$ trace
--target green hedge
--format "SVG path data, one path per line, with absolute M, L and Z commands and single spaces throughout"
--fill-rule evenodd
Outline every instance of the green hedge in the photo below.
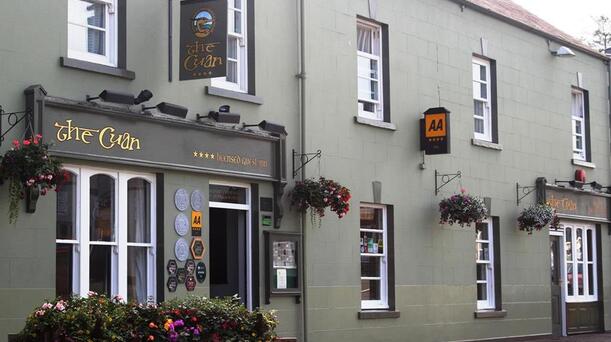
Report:
M 274 330 L 278 322 L 273 312 L 249 311 L 234 297 L 219 299 L 210 299 L 194 296 L 173 300 L 157 305 L 141 305 L 134 303 L 124 303 L 121 298 L 116 297 L 111 299 L 91 292 L 88 298 L 73 297 L 67 300 L 58 299 L 44 304 L 28 316 L 25 327 L 19 334 L 17 341 L 193 341 L 223 342 L 228 341 L 272 341 L 276 338 Z

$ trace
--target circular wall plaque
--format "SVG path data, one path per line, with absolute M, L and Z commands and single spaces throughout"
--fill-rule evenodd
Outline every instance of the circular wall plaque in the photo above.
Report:
M 187 291 L 194 291 L 195 287 L 196 287 L 196 281 L 194 276 L 192 275 L 188 275 L 186 279 L 185 284 Z
M 175 246 L 175 252 L 176 258 L 180 261 L 184 261 L 188 258 L 189 254 L 189 246 L 187 242 L 184 238 L 180 238 L 176 241 Z
M 194 275 L 195 269 L 196 268 L 195 261 L 192 259 L 186 260 L 185 267 L 188 275 Z
M 187 190 L 181 188 L 176 191 L 174 201 L 175 201 L 175 205 L 178 210 L 183 211 L 187 209 L 189 202 L 189 196 Z
M 187 234 L 189 230 L 189 225 L 190 223 L 188 218 L 185 214 L 181 213 L 180 213 L 176 216 L 175 221 L 175 230 L 178 235 L 183 236 Z
M 191 195 L 191 206 L 194 211 L 200 211 L 202 207 L 203 199 L 203 195 L 200 190 L 194 190 Z
M 198 282 L 202 283 L 205 281 L 207 270 L 206 272 L 206 267 L 204 263 L 203 262 L 199 262 L 196 267 L 196 277 Z

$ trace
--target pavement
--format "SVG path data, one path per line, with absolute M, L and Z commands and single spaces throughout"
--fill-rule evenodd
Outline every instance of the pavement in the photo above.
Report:
M 505 341 L 520 342 L 611 342 L 611 333 L 606 333 L 604 334 L 588 334 L 574 335 L 566 337 L 548 337 L 530 338 L 507 340 L 505 339 L 495 340 L 495 342 L 501 342 Z

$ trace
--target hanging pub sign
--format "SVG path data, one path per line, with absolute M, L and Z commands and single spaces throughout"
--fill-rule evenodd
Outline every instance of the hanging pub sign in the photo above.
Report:
M 180 69 L 179 76 L 180 80 L 188 80 L 226 76 L 227 32 L 227 2 L 223 0 L 186 0 L 181 2 L 180 27 Z
M 420 134 L 421 150 L 425 152 L 427 155 L 446 154 L 451 153 L 450 144 L 450 122 L 449 117 L 450 111 L 443 107 L 439 107 L 435 108 L 431 108 L 424 112 L 424 118 L 420 120 Z

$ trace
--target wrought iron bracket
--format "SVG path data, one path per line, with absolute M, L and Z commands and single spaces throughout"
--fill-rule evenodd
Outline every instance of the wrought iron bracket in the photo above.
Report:
M 446 185 L 452 181 L 457 178 L 461 178 L 462 174 L 461 171 L 457 171 L 457 173 L 451 174 L 440 174 L 436 169 L 435 171 L 435 195 L 437 196 L 441 188 L 442 188 Z M 441 180 L 441 184 L 439 184 L 440 182 Z
M 518 182 L 517 184 L 516 182 L 516 205 L 519 206 L 521 200 L 536 190 L 538 188 L 535 186 L 525 186 L 521 187 Z
M 322 154 L 322 152 L 319 148 L 315 153 L 297 153 L 293 148 L 292 153 L 292 164 L 293 178 L 295 178 L 301 169 L 302 169 L 310 162 L 316 158 L 321 158 Z M 296 168 L 296 158 L 299 158 L 300 165 Z
M 5 112 L 0 104 L 0 146 L 5 139 L 5 136 L 12 130 L 21 122 L 25 120 L 27 123 L 26 129 L 31 129 L 30 114 L 29 110 L 14 112 Z M 3 127 L 2 123 L 5 116 L 7 117 L 8 127 L 5 131 Z

